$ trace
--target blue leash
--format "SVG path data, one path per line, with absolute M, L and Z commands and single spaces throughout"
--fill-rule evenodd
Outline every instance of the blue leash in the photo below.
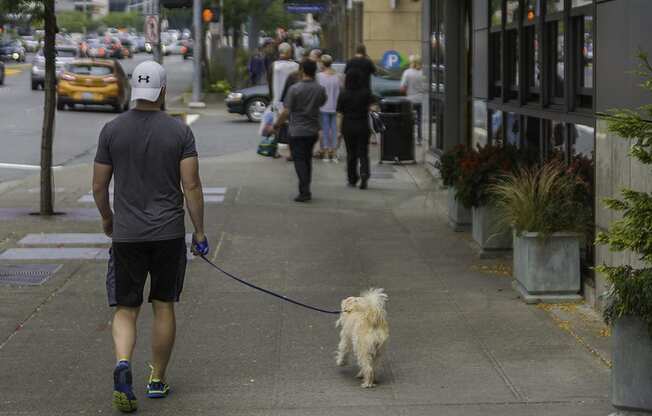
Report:
M 272 291 L 255 285 L 237 277 L 234 275 L 226 271 L 209 260 L 205 256 L 201 255 L 200 257 L 211 266 L 225 275 L 247 286 L 257 290 L 273 296 L 290 303 L 309 309 L 319 312 L 327 314 L 332 314 L 336 315 L 342 313 L 338 310 L 332 311 L 323 309 L 300 302 L 289 298 L 283 295 L 278 294 Z

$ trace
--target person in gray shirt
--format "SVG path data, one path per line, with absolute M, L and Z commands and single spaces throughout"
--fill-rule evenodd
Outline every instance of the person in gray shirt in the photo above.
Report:
M 277 130 L 289 119 L 290 146 L 299 183 L 299 195 L 295 198 L 295 202 L 306 202 L 311 200 L 312 196 L 310 188 L 312 173 L 312 150 L 318 138 L 318 133 L 320 129 L 320 109 L 327 100 L 326 90 L 316 81 L 317 64 L 311 60 L 303 60 L 301 66 L 302 80 L 290 87 L 285 98 L 285 107 L 279 116 L 275 125 Z
M 203 193 L 198 171 L 198 160 L 194 137 L 189 127 L 161 111 L 165 101 L 166 74 L 162 66 L 152 61 L 146 61 L 135 68 L 132 77 L 132 101 L 136 101 L 136 106 L 105 125 L 100 134 L 93 175 L 93 195 L 102 218 L 103 231 L 112 241 L 106 284 L 110 307 L 116 307 L 112 324 L 116 361 L 114 376 L 113 405 L 122 412 L 131 412 L 137 409 L 137 400 L 133 390 L 130 364 L 136 341 L 136 326 L 148 273 L 151 281 L 148 300 L 152 303 L 154 318 L 152 334 L 152 368 L 146 393 L 149 398 L 166 398 L 170 387 L 165 381 L 165 374 L 175 340 L 176 325 L 174 303 L 178 301 L 183 287 L 186 264 L 186 251 L 183 201 L 185 196 L 187 206 L 194 228 L 192 251 L 195 255 L 208 255 L 208 242 L 204 234 L 203 217 Z M 114 202 L 112 210 L 109 200 L 109 184 L 114 179 Z

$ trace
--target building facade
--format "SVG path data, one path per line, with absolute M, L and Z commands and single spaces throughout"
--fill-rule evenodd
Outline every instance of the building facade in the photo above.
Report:
M 613 213 L 603 208 L 601 202 L 605 197 L 617 196 L 623 187 L 652 190 L 651 174 L 629 158 L 627 143 L 607 133 L 605 123 L 599 120 L 599 114 L 616 107 L 635 108 L 644 102 L 643 92 L 638 86 L 640 79 L 630 72 L 636 69 L 638 51 L 652 52 L 652 28 L 648 23 L 652 17 L 652 3 L 648 0 L 424 0 L 422 7 L 422 53 L 431 89 L 424 106 L 428 146 L 420 157 L 432 170 L 441 152 L 459 144 L 512 143 L 543 161 L 553 156 L 562 157 L 569 163 L 585 163 L 594 167 L 595 177 L 596 223 L 598 230 L 607 229 L 613 220 Z M 602 276 L 584 273 L 584 297 L 599 309 L 604 301 L 605 282 Z M 599 247 L 586 253 L 590 264 L 628 262 L 636 260 L 626 255 L 610 253 Z

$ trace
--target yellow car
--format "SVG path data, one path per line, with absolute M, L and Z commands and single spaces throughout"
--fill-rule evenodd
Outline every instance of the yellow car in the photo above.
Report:
M 130 99 L 130 84 L 127 76 L 119 63 L 112 60 L 90 59 L 83 59 L 74 61 L 66 65 L 57 85 L 57 110 L 64 110 L 66 106 L 83 105 L 111 105 L 116 112 L 121 112 L 129 109 Z

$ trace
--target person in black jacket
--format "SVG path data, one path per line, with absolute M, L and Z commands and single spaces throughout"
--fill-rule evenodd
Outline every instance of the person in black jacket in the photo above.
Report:
M 360 179 L 360 189 L 367 189 L 370 174 L 369 157 L 369 138 L 370 134 L 369 121 L 369 107 L 375 100 L 368 86 L 364 73 L 356 69 L 352 69 L 346 73 L 345 90 L 338 96 L 337 111 L 342 114 L 342 129 L 347 151 L 347 169 L 349 186 L 355 187 Z

